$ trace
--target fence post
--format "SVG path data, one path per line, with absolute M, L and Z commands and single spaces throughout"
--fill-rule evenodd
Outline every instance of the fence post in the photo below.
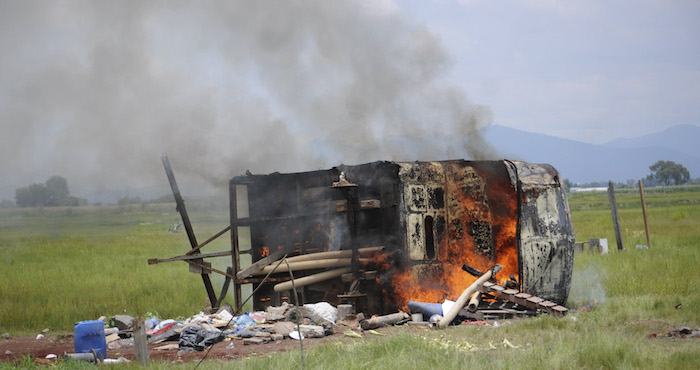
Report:
M 624 250 L 623 242 L 621 232 L 618 213 L 615 195 L 614 190 L 614 186 L 612 181 L 609 181 L 608 192 L 611 209 L 612 217 L 615 230 L 616 239 L 618 250 Z
M 647 215 L 643 185 L 641 178 L 638 182 L 641 200 L 645 228 L 647 243 L 647 245 L 650 249 L 651 247 L 650 233 L 649 229 Z

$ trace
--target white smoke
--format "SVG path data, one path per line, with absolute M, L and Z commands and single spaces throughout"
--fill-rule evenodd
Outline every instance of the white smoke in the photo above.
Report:
M 572 279 L 571 287 L 568 301 L 575 306 L 590 306 L 607 302 L 607 296 L 601 281 L 605 278 L 605 272 L 603 268 L 595 263 L 591 263 L 582 269 L 574 269 Z
M 0 138 L 0 168 L 6 180 L 0 189 L 0 198 L 12 198 L 15 188 L 58 175 L 66 177 L 75 196 L 77 187 L 96 192 L 106 189 L 157 188 L 165 195 L 169 190 L 159 158 L 167 151 L 184 192 L 195 187 L 201 192 L 208 183 L 225 189 L 228 179 L 249 169 L 256 173 L 299 171 L 379 160 L 431 160 L 464 157 L 481 160 L 495 155 L 475 130 L 491 123 L 490 109 L 470 103 L 464 93 L 444 80 L 451 61 L 438 36 L 404 16 L 391 1 L 261 1 L 0 1 L 0 121 L 4 130 Z

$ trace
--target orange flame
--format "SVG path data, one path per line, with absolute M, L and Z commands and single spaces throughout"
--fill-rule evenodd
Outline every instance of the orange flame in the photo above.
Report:
M 391 280 L 393 292 L 388 294 L 393 296 L 395 301 L 405 309 L 407 302 L 411 300 L 425 302 L 440 303 L 447 299 L 454 300 L 477 278 L 462 270 L 462 265 L 467 264 L 484 272 L 496 263 L 503 265 L 503 269 L 496 277 L 507 278 L 510 274 L 519 275 L 516 233 L 517 223 L 517 200 L 515 192 L 509 183 L 489 183 L 485 191 L 490 205 L 485 212 L 480 205 L 463 192 L 459 191 L 453 193 L 454 200 L 460 202 L 459 207 L 464 213 L 448 221 L 456 224 L 447 226 L 446 236 L 439 245 L 438 262 L 401 271 L 392 275 Z M 493 257 L 479 252 L 475 249 L 475 241 L 466 228 L 469 224 L 470 217 L 482 217 L 491 227 L 493 238 Z

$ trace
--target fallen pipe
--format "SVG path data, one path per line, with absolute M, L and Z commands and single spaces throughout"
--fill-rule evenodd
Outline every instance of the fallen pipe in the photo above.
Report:
M 294 284 L 297 288 L 327 280 L 338 277 L 346 273 L 352 272 L 350 266 L 342 268 L 326 271 L 296 279 L 295 280 Z M 292 282 L 290 281 L 281 283 L 274 285 L 274 291 L 279 292 L 290 290 L 293 288 Z
M 77 361 L 90 362 L 95 364 L 99 363 L 99 358 L 95 350 L 91 349 L 89 352 L 83 353 L 68 353 L 64 352 L 63 356 L 63 360 L 66 361 L 72 360 Z
M 463 270 L 473 276 L 478 278 L 479 277 L 484 274 L 484 273 L 477 269 L 467 264 L 463 264 L 462 269 Z M 494 283 L 494 284 L 498 284 L 497 280 L 493 278 L 492 278 L 488 280 Z
M 261 270 L 253 273 L 252 275 L 265 275 L 271 271 L 275 270 L 275 273 L 279 273 L 291 271 L 305 270 L 326 268 L 339 267 L 349 267 L 351 264 L 351 258 L 336 258 L 334 259 L 325 259 L 310 261 L 295 262 L 281 265 L 275 269 L 275 266 L 267 266 Z M 361 262 L 370 262 L 370 259 L 360 259 Z
M 467 306 L 467 310 L 470 312 L 476 312 L 477 309 L 481 300 L 481 293 L 479 292 L 475 292 L 472 296 Z
M 398 322 L 407 319 L 411 316 L 404 312 L 397 312 L 399 313 L 389 314 L 389 315 L 373 317 L 369 319 L 361 321 L 360 325 L 363 330 L 369 330 L 377 328 L 383 326 L 387 325 L 391 325 Z
M 352 250 L 343 250 L 339 251 L 331 251 L 325 252 L 311 253 L 290 257 L 286 258 L 289 263 L 313 260 L 327 259 L 334 258 L 350 258 L 352 255 Z M 378 247 L 370 247 L 362 248 L 358 249 L 358 253 L 362 254 L 363 253 L 380 252 L 386 247 L 380 246 Z
M 481 285 L 501 270 L 503 266 L 499 264 L 496 264 L 486 272 L 473 283 L 463 291 L 452 307 L 437 324 L 437 328 L 445 328 L 454 320 L 460 310 L 466 305 L 469 298 L 476 290 Z

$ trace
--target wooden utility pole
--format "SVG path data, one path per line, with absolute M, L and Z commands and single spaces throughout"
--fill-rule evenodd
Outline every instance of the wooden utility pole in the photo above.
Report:
M 647 246 L 651 249 L 650 231 L 649 230 L 647 214 L 646 208 L 644 191 L 643 186 L 642 180 L 639 180 L 638 182 L 641 200 L 645 229 L 647 242 Z
M 614 190 L 614 186 L 612 181 L 609 181 L 608 192 L 611 209 L 612 217 L 615 230 L 616 239 L 618 250 L 624 250 L 623 242 L 621 232 L 618 213 L 615 195 Z

